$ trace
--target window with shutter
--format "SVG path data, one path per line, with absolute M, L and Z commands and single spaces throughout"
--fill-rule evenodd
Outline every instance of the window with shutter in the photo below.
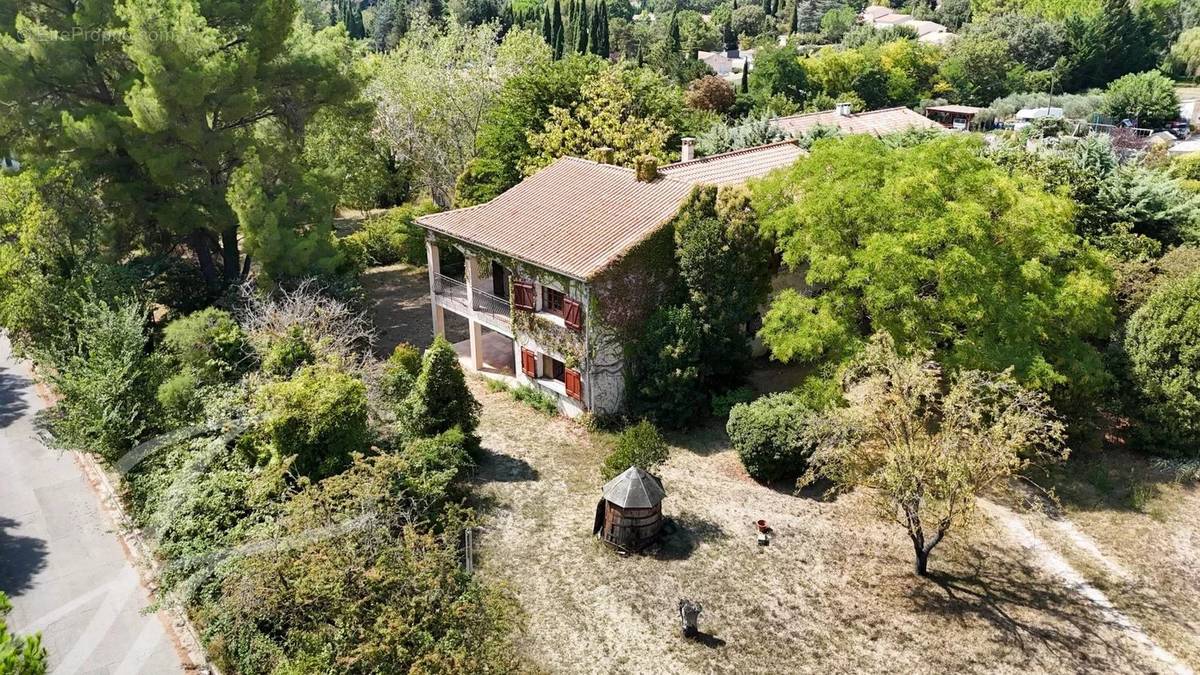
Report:
M 582 308 L 579 302 L 570 298 L 564 298 L 564 309 L 563 314 L 564 322 L 568 328 L 578 331 L 582 328 Z
M 580 373 L 572 369 L 565 369 L 564 376 L 565 387 L 568 395 L 575 400 L 582 401 L 582 386 Z
M 527 377 L 536 378 L 536 356 L 532 351 L 522 348 L 521 351 L 521 363 L 522 371 Z
M 527 311 L 533 311 L 535 308 L 535 296 L 533 283 L 522 281 L 513 281 L 513 305 L 515 308 Z

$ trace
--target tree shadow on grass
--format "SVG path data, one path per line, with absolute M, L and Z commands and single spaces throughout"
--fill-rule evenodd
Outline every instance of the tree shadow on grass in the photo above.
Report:
M 1145 665 L 1145 655 L 1132 640 L 1118 638 L 1125 630 L 1114 615 L 1085 596 L 1078 587 L 1000 549 L 990 547 L 972 549 L 964 562 L 954 565 L 952 569 L 932 570 L 928 582 L 916 581 L 908 595 L 921 611 L 959 620 L 972 618 L 984 621 L 997 629 L 1003 640 L 1031 656 L 1047 651 L 1067 662 L 1078 664 L 1082 672 L 1098 667 L 1138 673 Z M 1184 618 L 1168 604 L 1137 594 L 1123 596 L 1122 610 L 1133 615 L 1152 613 L 1180 620 Z
M 6 517 L 0 517 L 0 589 L 10 597 L 17 597 L 30 589 L 33 577 L 46 566 L 47 546 L 45 541 L 34 537 L 16 536 L 10 534 L 6 531 L 20 524 Z
M 658 560 L 686 560 L 703 542 L 725 539 L 729 536 L 717 523 L 687 512 L 672 517 L 665 526 L 662 540 L 649 552 Z
M 539 473 L 533 466 L 523 459 L 484 449 L 485 456 L 479 464 L 475 477 L 479 482 L 520 482 L 535 481 L 539 479 Z

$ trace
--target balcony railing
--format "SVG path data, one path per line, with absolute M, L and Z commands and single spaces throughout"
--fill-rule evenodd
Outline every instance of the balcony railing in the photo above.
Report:
M 501 315 L 507 319 L 510 316 L 511 306 L 509 301 L 489 293 L 475 289 L 473 293 L 475 303 L 475 310 L 498 315 Z
M 477 313 L 477 318 L 489 327 L 509 331 L 511 306 L 509 301 L 476 288 L 472 292 L 474 306 L 468 306 L 468 287 L 464 282 L 438 273 L 434 275 L 434 293 L 443 299 L 443 305 L 448 307 L 461 314 Z
M 467 285 L 463 282 L 439 273 L 434 276 L 434 291 L 437 295 L 441 295 L 459 300 L 465 304 L 467 297 Z

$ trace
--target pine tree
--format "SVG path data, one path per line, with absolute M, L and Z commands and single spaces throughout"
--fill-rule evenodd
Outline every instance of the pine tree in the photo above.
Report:
M 563 58 L 565 38 L 562 12 L 560 0 L 553 0 L 552 19 L 552 27 L 553 39 L 552 43 L 554 56 L 555 61 Z
M 669 22 L 667 40 L 667 51 L 672 54 L 679 54 L 682 50 L 680 28 L 677 14 L 677 10 L 673 10 Z
M 1135 15 L 1128 0 L 1104 0 L 1102 12 L 1099 16 L 1097 27 L 1102 55 L 1097 65 L 1102 79 L 1096 84 L 1103 84 L 1129 73 L 1141 72 L 1154 68 L 1157 58 L 1149 37 L 1154 31 Z

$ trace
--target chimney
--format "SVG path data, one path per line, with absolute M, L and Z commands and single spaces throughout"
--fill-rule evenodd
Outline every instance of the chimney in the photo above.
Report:
M 595 150 L 596 161 L 603 164 L 614 164 L 614 149 L 606 146 Z
M 695 145 L 696 139 L 692 137 L 682 137 L 681 157 L 681 161 L 685 162 L 693 160 L 695 157 Z
M 851 115 L 851 110 L 852 104 L 848 102 L 842 102 L 836 104 L 836 111 L 839 116 L 848 117 Z
M 635 161 L 635 172 L 636 180 L 640 182 L 651 182 L 658 178 L 658 160 L 654 156 L 648 155 L 639 156 Z

